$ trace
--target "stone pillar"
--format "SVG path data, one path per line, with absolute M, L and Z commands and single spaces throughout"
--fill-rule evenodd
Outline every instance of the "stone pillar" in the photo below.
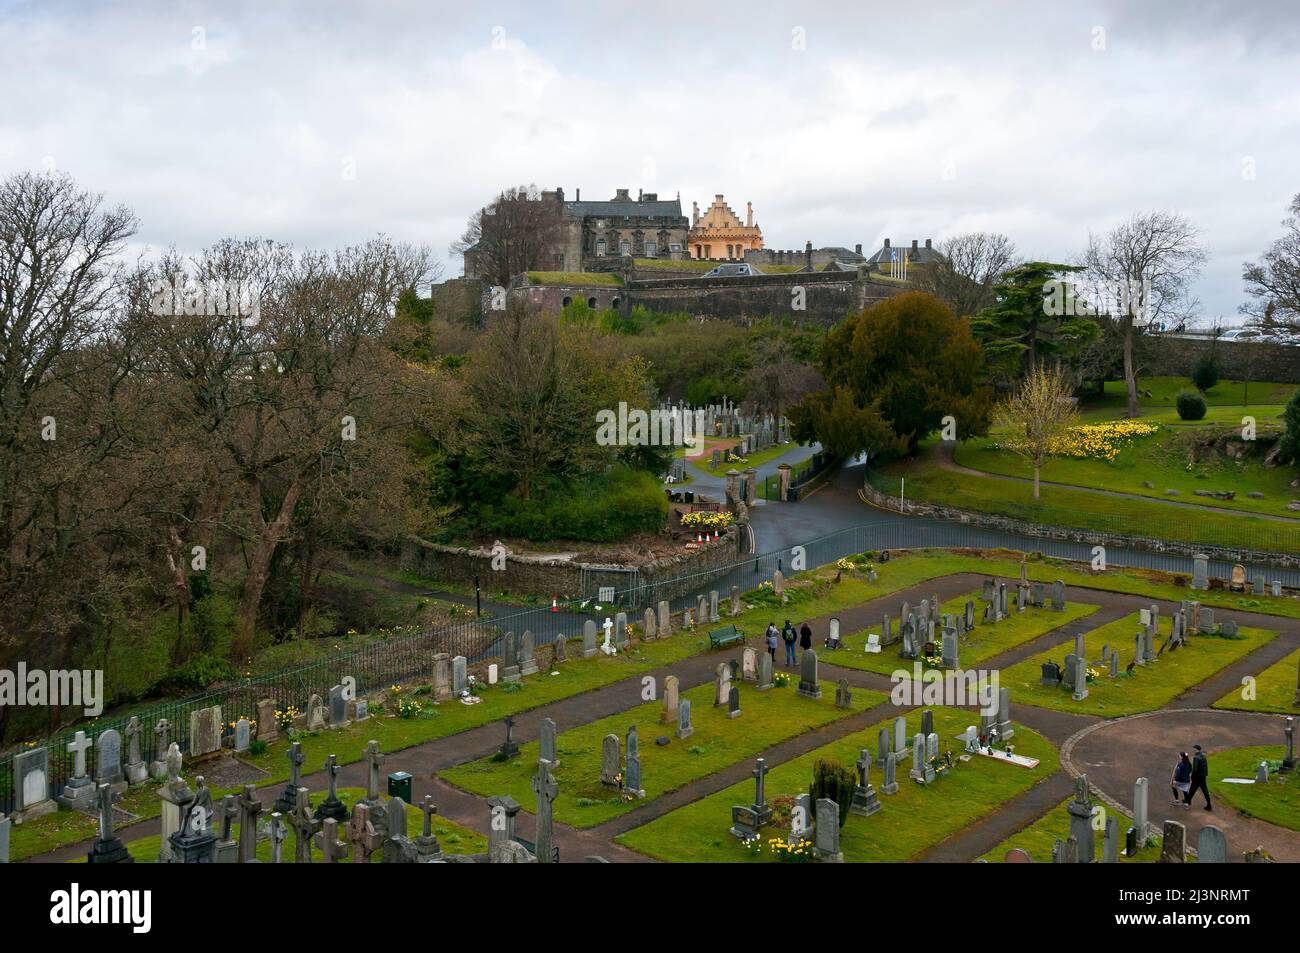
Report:
M 791 481 L 791 469 L 789 464 L 783 463 L 778 466 L 778 471 L 780 502 L 787 502 Z

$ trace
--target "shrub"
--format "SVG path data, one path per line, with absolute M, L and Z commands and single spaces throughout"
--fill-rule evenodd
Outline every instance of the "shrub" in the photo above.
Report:
M 589 481 L 570 487 L 555 487 L 547 495 L 528 500 L 508 496 L 499 506 L 485 506 L 478 512 L 473 528 L 477 532 L 499 536 L 518 536 L 537 541 L 560 539 L 599 541 L 617 540 L 637 532 L 660 530 L 665 523 L 668 509 L 667 500 L 658 481 L 650 473 L 616 467 L 609 476 Z
M 1285 430 L 1280 442 L 1280 454 L 1282 458 L 1300 464 L 1300 389 L 1297 389 L 1292 395 L 1287 404 L 1282 415 L 1285 426 Z
M 196 692 L 202 690 L 217 682 L 234 678 L 235 674 L 230 664 L 221 658 L 201 653 L 170 672 L 156 683 L 155 690 L 163 694 Z
M 1191 421 L 1204 419 L 1207 411 L 1207 405 L 1204 397 L 1198 390 L 1186 389 L 1179 392 L 1176 398 L 1176 408 L 1181 419 Z
M 842 828 L 848 816 L 854 790 L 856 786 L 856 773 L 851 769 L 838 762 L 820 759 L 814 764 L 814 774 L 809 790 L 814 813 L 818 799 L 830 798 L 839 805 L 839 824 Z M 810 826 L 815 818 L 808 818 L 808 825 Z
M 1198 360 L 1191 374 L 1191 380 L 1197 389 L 1203 393 L 1211 389 L 1220 381 L 1220 371 L 1217 359 L 1213 351 L 1205 351 Z

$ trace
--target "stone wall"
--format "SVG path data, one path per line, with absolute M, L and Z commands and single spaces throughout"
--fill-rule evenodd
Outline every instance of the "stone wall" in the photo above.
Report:
M 401 568 L 436 581 L 472 586 L 476 575 L 484 589 L 565 600 L 595 595 L 599 586 L 612 586 L 619 590 L 683 576 L 698 577 L 681 585 L 681 592 L 656 592 L 655 598 L 672 598 L 705 585 L 710 574 L 720 574 L 741 559 L 740 541 L 745 538 L 734 525 L 716 542 L 638 566 L 623 566 L 580 563 L 571 560 L 511 554 L 506 557 L 504 570 L 493 570 L 491 551 L 439 544 L 409 536 L 402 545 Z
M 1208 339 L 1161 336 L 1145 342 L 1144 352 L 1145 360 L 1140 373 L 1151 376 L 1189 376 L 1202 355 L 1213 346 L 1219 362 L 1221 377 L 1227 379 L 1261 381 L 1300 384 L 1300 347 L 1290 347 L 1274 343 L 1221 341 L 1213 345 Z
M 769 315 L 829 325 L 904 290 L 904 286 L 861 278 L 849 273 L 830 272 L 722 278 L 678 278 L 633 281 L 625 287 L 628 307 L 640 305 L 652 310 L 686 313 L 720 319 L 760 318 Z M 802 289 L 804 310 L 794 310 L 796 289 Z

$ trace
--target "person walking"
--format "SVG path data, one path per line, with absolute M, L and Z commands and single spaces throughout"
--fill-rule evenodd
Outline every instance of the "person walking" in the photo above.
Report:
M 1179 753 L 1179 760 L 1175 767 L 1171 781 L 1171 788 L 1174 805 L 1185 805 L 1182 799 L 1191 788 L 1192 764 L 1186 751 Z
M 802 649 L 806 651 L 812 647 L 812 638 L 813 634 L 811 628 L 806 621 L 802 626 L 800 632 L 800 645 Z
M 1199 790 L 1203 794 L 1205 801 L 1204 810 L 1212 811 L 1210 795 L 1208 788 L 1208 762 L 1201 745 L 1197 744 L 1194 747 L 1195 754 L 1192 759 L 1191 774 L 1191 782 L 1188 790 L 1184 796 L 1184 806 L 1189 807 L 1194 794 Z
M 776 664 L 777 632 L 774 623 L 768 625 L 766 632 L 766 644 L 768 652 L 774 665 Z
M 788 619 L 787 619 L 782 630 L 782 637 L 785 643 L 786 655 L 786 665 L 793 668 L 797 663 L 795 648 L 797 636 L 796 631 Z

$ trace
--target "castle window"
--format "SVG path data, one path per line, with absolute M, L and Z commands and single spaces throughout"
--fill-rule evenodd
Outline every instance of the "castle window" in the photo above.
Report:
M 597 306 L 597 298 L 593 296 L 587 299 L 587 304 L 588 308 L 595 309 Z
M 653 241 L 647 241 L 645 244 L 645 257 L 649 258 L 653 258 L 657 257 L 657 243 Z
M 595 253 L 597 257 L 604 257 L 606 253 L 606 242 L 602 239 L 596 241 L 595 248 Z
M 629 256 L 631 253 L 631 243 L 625 240 L 620 242 L 620 256 Z

